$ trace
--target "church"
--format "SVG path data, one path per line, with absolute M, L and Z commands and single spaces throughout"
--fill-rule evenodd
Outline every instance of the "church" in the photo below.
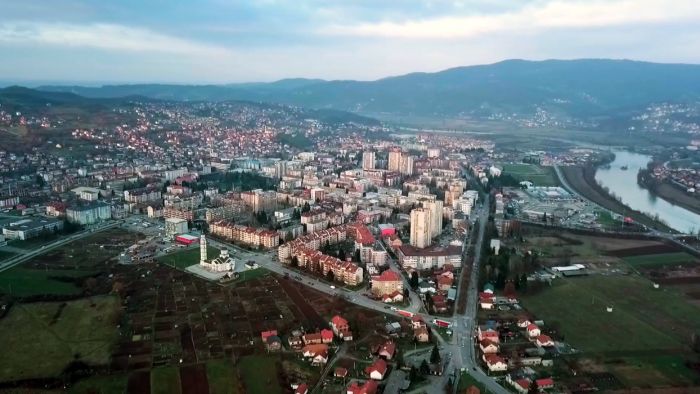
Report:
M 207 242 L 206 237 L 203 233 L 200 238 L 200 266 L 205 269 L 212 272 L 227 272 L 235 270 L 235 262 L 228 254 L 228 250 L 224 249 L 220 251 L 220 255 L 212 260 L 208 260 L 207 255 Z

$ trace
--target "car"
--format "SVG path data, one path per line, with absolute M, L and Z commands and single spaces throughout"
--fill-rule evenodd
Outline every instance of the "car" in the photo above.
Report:
M 336 287 L 333 285 L 330 286 L 331 289 L 335 289 Z

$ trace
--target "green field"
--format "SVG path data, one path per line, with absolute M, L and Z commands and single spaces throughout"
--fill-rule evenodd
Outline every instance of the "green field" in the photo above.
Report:
M 164 366 L 162 367 L 157 367 L 151 370 L 151 394 L 176 394 L 181 393 L 180 371 L 178 367 L 168 366 Z
M 58 376 L 68 363 L 76 359 L 101 366 L 109 362 L 112 346 L 118 338 L 117 322 L 120 314 L 120 300 L 115 296 L 100 296 L 67 302 L 60 312 L 61 302 L 22 304 L 15 304 L 9 313 L 0 322 L 0 348 L 12 353 L 12 357 L 0 357 L 0 381 Z
M 542 167 L 533 164 L 519 163 L 514 164 L 502 164 L 504 174 L 508 174 L 521 181 L 530 181 L 536 186 L 559 186 L 559 181 L 552 167 Z
M 277 365 L 275 357 L 261 356 L 245 356 L 240 361 L 239 366 L 240 374 L 243 378 L 247 394 L 248 393 L 282 394 L 282 390 L 277 380 Z
M 230 361 L 222 360 L 213 360 L 206 363 L 206 368 L 210 394 L 220 393 L 225 394 L 240 394 L 243 392 L 239 390 L 239 379 L 234 366 Z
M 677 252 L 673 253 L 666 253 L 646 255 L 624 257 L 623 260 L 634 267 L 651 268 L 660 267 L 670 265 L 688 265 L 697 263 L 697 259 L 688 253 L 682 252 Z
M 98 376 L 93 376 L 79 381 L 67 391 L 71 394 L 121 394 L 126 393 L 128 380 L 127 375 L 122 374 L 118 375 Z
M 250 270 L 246 270 L 240 273 L 240 278 L 232 283 L 239 283 L 243 282 L 257 278 L 263 277 L 269 274 L 271 272 L 264 268 L 258 268 Z
M 200 252 L 199 248 L 194 248 L 175 252 L 158 258 L 159 261 L 168 265 L 178 268 L 183 269 L 189 266 L 200 263 Z M 208 245 L 207 250 L 208 257 L 211 258 L 218 256 L 221 250 Z
M 76 284 L 55 279 L 58 277 L 69 278 L 86 278 L 95 274 L 95 271 L 87 270 L 56 270 L 50 269 L 46 270 L 32 269 L 17 266 L 0 273 L 0 292 L 14 295 L 12 296 L 22 297 L 45 294 L 62 295 L 73 295 L 82 293 L 83 289 Z
M 654 289 L 651 282 L 639 276 L 591 276 L 583 278 L 562 279 L 535 295 L 523 297 L 524 306 L 538 318 L 543 319 L 546 323 L 559 325 L 565 341 L 574 347 L 585 352 L 606 355 L 623 356 L 629 353 L 653 355 L 659 351 L 688 351 L 689 339 L 693 332 L 700 330 L 700 309 L 688 303 L 684 296 L 670 289 Z M 605 312 L 610 304 L 614 309 L 612 313 Z

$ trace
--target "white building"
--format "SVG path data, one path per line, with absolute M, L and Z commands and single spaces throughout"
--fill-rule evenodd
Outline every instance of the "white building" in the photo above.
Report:
M 376 161 L 375 156 L 375 152 L 373 151 L 364 151 L 363 156 L 362 167 L 364 170 L 375 169 L 375 165 Z
M 411 211 L 410 228 L 410 245 L 411 245 L 417 248 L 424 248 L 430 246 L 432 237 L 431 228 L 432 228 L 431 211 L 426 208 L 416 208 Z
M 177 235 L 183 234 L 188 232 L 188 224 L 187 220 L 179 218 L 167 218 L 165 221 L 165 230 L 166 236 L 171 237 L 171 238 Z
M 205 234 L 200 236 L 200 266 L 209 271 L 216 272 L 224 272 L 233 271 L 235 268 L 235 262 L 228 254 L 228 250 L 226 249 L 221 250 L 218 257 L 211 260 L 207 260 L 207 243 Z
M 443 221 L 443 201 L 437 200 L 426 202 L 422 205 L 430 210 L 431 232 L 431 237 L 436 237 L 442 233 Z

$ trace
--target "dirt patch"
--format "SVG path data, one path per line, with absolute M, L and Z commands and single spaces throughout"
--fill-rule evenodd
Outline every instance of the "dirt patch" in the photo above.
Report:
M 180 368 L 182 394 L 209 394 L 209 388 L 205 365 L 203 364 L 194 365 L 184 366 Z
M 614 250 L 607 252 L 608 255 L 619 257 L 628 257 L 633 256 L 648 255 L 679 252 L 683 250 L 679 247 L 675 246 L 666 244 L 659 244 L 655 245 L 651 245 L 632 248 L 625 248 Z
M 137 371 L 130 374 L 128 380 L 127 388 L 127 392 L 131 394 L 150 394 L 150 371 Z

